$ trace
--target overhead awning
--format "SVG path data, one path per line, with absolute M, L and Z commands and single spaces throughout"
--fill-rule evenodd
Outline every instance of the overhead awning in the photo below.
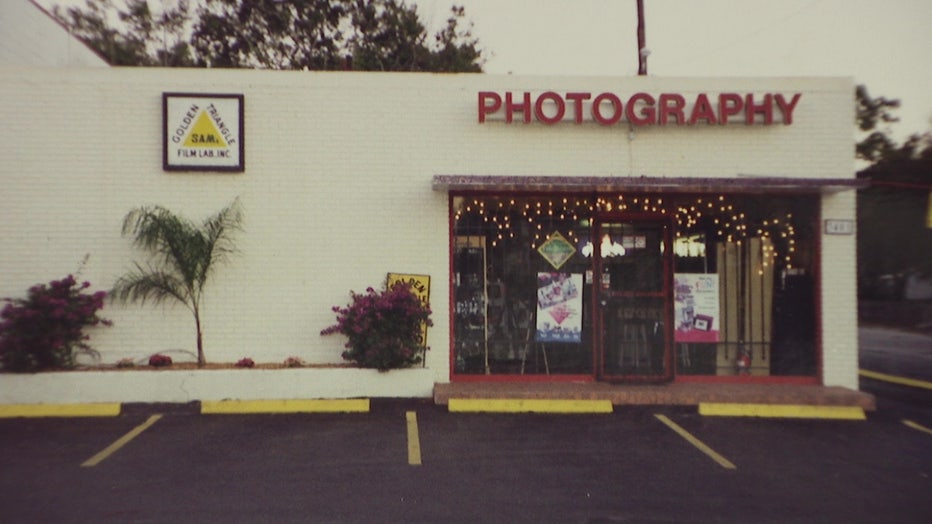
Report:
M 502 191 L 560 193 L 613 193 L 622 192 L 707 193 L 718 192 L 763 194 L 786 193 L 831 193 L 868 187 L 870 181 L 866 179 L 846 178 L 807 178 L 742 175 L 718 178 L 668 177 L 606 177 L 520 176 L 477 175 L 435 175 L 432 180 L 432 189 L 438 191 Z

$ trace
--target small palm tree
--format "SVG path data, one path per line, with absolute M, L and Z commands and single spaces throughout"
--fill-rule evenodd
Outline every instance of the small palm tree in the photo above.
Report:
M 150 299 L 156 304 L 172 299 L 182 302 L 193 314 L 197 332 L 197 359 L 199 368 L 206 364 L 203 348 L 200 306 L 204 288 L 209 276 L 216 265 L 223 262 L 236 251 L 232 238 L 233 233 L 240 230 L 243 214 L 238 197 L 228 206 L 209 218 L 200 226 L 160 206 L 142 207 L 130 211 L 124 219 L 122 235 L 133 234 L 135 245 L 150 252 L 150 261 L 144 266 L 136 262 L 135 269 L 118 279 L 111 291 L 111 296 L 123 302 L 145 302 Z

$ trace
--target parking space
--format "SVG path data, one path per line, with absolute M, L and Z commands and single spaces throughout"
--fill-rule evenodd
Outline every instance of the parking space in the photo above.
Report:
M 611 415 L 459 414 L 424 401 L 374 401 L 369 414 L 167 415 L 152 421 L 152 412 L 97 419 L 0 419 L 0 506 L 7 521 L 279 522 L 284 521 L 490 521 L 540 522 L 721 521 L 727 522 L 858 521 L 909 522 L 932 511 L 928 496 L 932 466 L 932 436 L 889 418 L 872 416 L 865 422 L 702 417 L 692 408 L 619 408 Z M 81 467 L 83 463 L 148 421 L 148 426 L 96 465 Z M 735 465 L 733 469 L 724 467 L 661 419 L 669 421 Z M 411 463 L 412 417 L 415 421 L 420 465 Z

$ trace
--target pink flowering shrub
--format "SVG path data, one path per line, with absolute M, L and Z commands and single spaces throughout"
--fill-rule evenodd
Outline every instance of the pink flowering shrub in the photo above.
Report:
M 148 360 L 148 365 L 151 367 L 168 367 L 172 365 L 173 361 L 170 356 L 161 354 L 155 354 L 150 356 Z
M 84 328 L 101 324 L 108 326 L 112 323 L 96 314 L 103 306 L 107 292 L 101 291 L 90 294 L 85 292 L 91 285 L 87 282 L 78 284 L 71 274 L 65 278 L 30 287 L 26 299 L 4 298 L 6 304 L 0 312 L 0 365 L 6 371 L 29 372 L 49 369 L 74 367 L 77 354 L 99 355 L 86 342 L 90 336 L 84 334 Z
M 336 306 L 331 309 L 337 314 L 337 323 L 321 331 L 321 335 L 339 333 L 347 337 L 346 350 L 341 354 L 344 359 L 354 362 L 361 367 L 383 370 L 408 367 L 422 362 L 427 349 L 422 338 L 424 325 L 431 326 L 430 308 L 419 299 L 404 282 L 399 282 L 389 289 L 378 292 L 369 287 L 363 295 L 351 291 L 351 302 L 345 307 Z

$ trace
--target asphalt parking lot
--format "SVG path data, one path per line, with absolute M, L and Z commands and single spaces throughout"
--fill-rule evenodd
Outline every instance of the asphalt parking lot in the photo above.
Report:
M 0 419 L 0 520 L 7 522 L 734 522 L 924 522 L 932 512 L 932 413 L 927 404 L 888 405 L 863 421 L 799 420 L 701 416 L 694 408 L 618 407 L 614 413 L 597 415 L 491 414 L 452 413 L 427 401 L 373 400 L 369 413 L 248 415 L 201 415 L 137 411 L 111 418 Z

